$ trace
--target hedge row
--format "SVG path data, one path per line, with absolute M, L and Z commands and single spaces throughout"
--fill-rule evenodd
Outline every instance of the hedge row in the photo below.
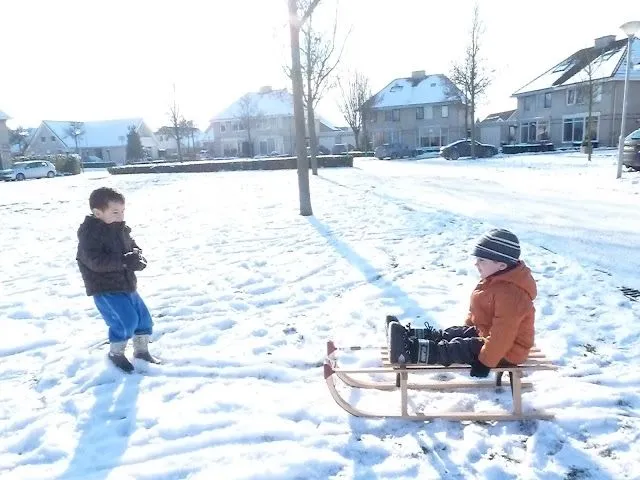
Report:
M 128 165 L 113 167 L 107 169 L 110 174 L 171 173 L 181 173 L 186 172 L 191 173 L 250 170 L 274 170 L 297 169 L 297 157 L 282 157 L 284 158 L 260 159 L 253 159 L 219 161 L 178 162 Z M 327 155 L 317 157 L 319 167 L 324 168 L 347 167 L 353 167 L 353 156 Z
M 353 151 L 348 153 L 348 155 L 354 157 L 354 158 L 367 157 L 374 157 L 375 155 L 373 151 Z

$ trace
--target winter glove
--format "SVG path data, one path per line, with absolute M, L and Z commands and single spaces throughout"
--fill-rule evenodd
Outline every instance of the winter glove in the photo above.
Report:
M 485 365 L 477 359 L 471 364 L 470 376 L 480 378 L 484 378 L 488 376 L 490 372 L 490 368 Z
M 131 270 L 136 271 L 140 271 L 147 267 L 147 262 L 139 250 L 134 250 L 134 251 L 126 253 L 123 258 L 125 268 Z

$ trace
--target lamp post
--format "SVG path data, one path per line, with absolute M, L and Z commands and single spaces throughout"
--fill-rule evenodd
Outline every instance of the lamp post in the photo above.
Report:
M 631 58 L 633 40 L 636 33 L 640 31 L 640 21 L 631 21 L 625 23 L 620 27 L 628 37 L 626 65 L 623 100 L 621 127 L 619 141 L 618 155 L 617 174 L 616 178 L 619 179 L 622 175 L 622 168 L 624 145 L 626 122 L 627 100 L 628 94 L 628 87 L 630 71 L 632 67 Z

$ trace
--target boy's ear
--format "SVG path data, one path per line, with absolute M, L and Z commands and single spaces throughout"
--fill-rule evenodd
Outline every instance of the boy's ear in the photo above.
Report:
M 91 210 L 94 215 L 95 216 L 99 218 L 102 212 L 101 210 L 97 208 L 94 208 Z
M 504 270 L 508 268 L 508 266 L 507 264 L 503 262 L 499 262 L 499 269 L 500 271 Z

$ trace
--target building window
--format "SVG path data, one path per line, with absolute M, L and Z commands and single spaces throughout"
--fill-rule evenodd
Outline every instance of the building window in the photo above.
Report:
M 385 121 L 392 121 L 392 111 L 390 110 L 385 110 L 384 114 L 385 116 Z
M 548 93 L 544 93 L 544 108 L 551 108 L 552 102 L 552 96 L 551 92 L 546 92 Z
M 555 73 L 559 73 L 564 71 L 568 69 L 572 64 L 572 62 L 570 61 L 564 61 L 556 66 L 553 71 Z
M 522 122 L 520 126 L 520 135 L 522 143 L 534 143 L 548 141 L 550 137 L 550 122 L 547 120 L 532 120 L 534 121 Z
M 538 120 L 536 126 L 536 141 L 541 142 L 548 141 L 550 138 L 550 122 L 547 120 Z
M 416 119 L 419 120 L 423 120 L 424 118 L 424 107 L 417 107 L 416 110 Z
M 41 137 L 41 142 L 44 143 L 46 142 L 46 137 L 44 136 Z
M 447 135 L 447 129 L 442 129 L 437 127 L 435 128 L 430 128 L 423 130 L 419 131 L 419 141 L 418 143 L 420 147 L 438 147 L 446 145 Z
M 585 104 L 588 100 L 589 86 L 581 86 L 567 89 L 567 105 L 580 105 Z M 594 88 L 594 102 L 599 102 L 601 97 L 601 89 Z
M 447 105 L 443 105 L 441 108 L 441 117 L 444 118 L 448 118 L 449 114 L 449 108 Z
M 563 120 L 563 142 L 568 143 L 575 143 L 582 142 L 584 139 L 589 138 L 596 141 L 598 140 L 599 122 L 599 116 L 592 116 L 590 122 L 587 121 L 587 116 L 568 117 Z M 589 130 L 590 134 L 586 134 Z
M 433 108 L 432 106 L 428 106 L 426 107 L 425 108 L 425 118 L 428 119 L 433 119 Z
M 527 112 L 533 110 L 533 108 L 535 97 L 533 96 L 528 96 L 524 97 L 524 111 Z
M 50 139 L 52 142 L 55 142 L 55 136 L 51 136 Z
M 392 115 L 393 121 L 399 121 L 400 119 L 400 111 L 399 109 L 396 109 L 392 110 Z
M 531 122 L 522 122 L 520 127 L 521 137 L 521 143 L 535 143 L 536 139 L 536 120 Z
M 572 89 L 568 89 L 566 95 L 567 95 L 566 100 L 567 105 L 571 105 L 575 104 L 575 89 L 571 88 Z

